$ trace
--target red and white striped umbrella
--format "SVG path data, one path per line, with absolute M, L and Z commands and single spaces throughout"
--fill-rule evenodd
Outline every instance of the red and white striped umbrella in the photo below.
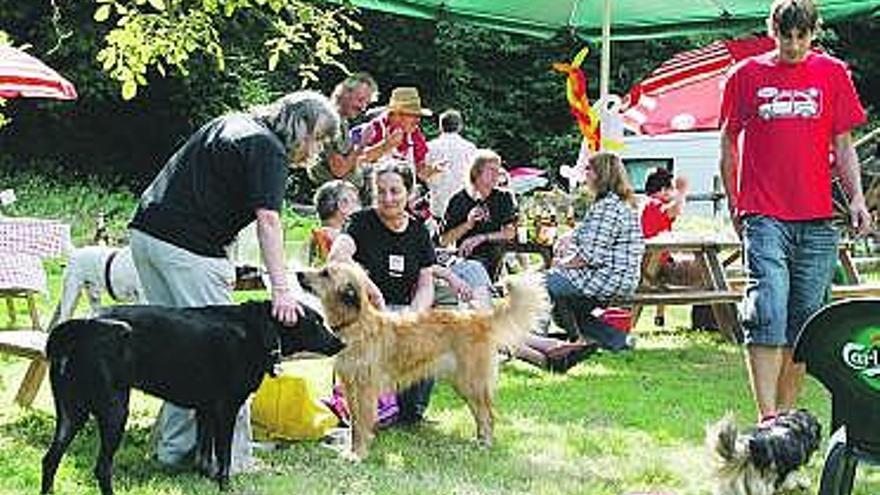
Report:
M 63 100 L 73 100 L 78 97 L 74 85 L 38 59 L 16 48 L 9 46 L 0 46 L 0 98 L 8 99 L 21 97 L 34 98 L 49 98 Z
M 625 125 L 649 135 L 683 131 L 717 129 L 719 124 L 720 102 L 727 71 L 739 60 L 775 49 L 774 39 L 767 37 L 754 37 L 737 40 L 719 40 L 701 48 L 680 53 L 662 64 L 645 79 L 633 87 L 627 98 L 622 115 Z

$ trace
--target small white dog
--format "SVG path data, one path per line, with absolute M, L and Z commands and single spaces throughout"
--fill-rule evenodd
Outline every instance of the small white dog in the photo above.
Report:
M 48 328 L 53 328 L 58 324 L 71 318 L 84 288 L 87 295 L 92 316 L 100 306 L 102 294 L 106 291 L 115 302 L 144 302 L 142 289 L 129 247 L 116 248 L 103 246 L 86 246 L 72 251 L 63 275 L 61 297 Z

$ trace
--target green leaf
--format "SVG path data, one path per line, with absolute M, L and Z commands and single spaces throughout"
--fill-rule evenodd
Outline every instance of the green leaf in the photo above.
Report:
M 127 80 L 123 82 L 122 89 L 122 98 L 127 101 L 132 99 L 136 96 L 137 92 L 137 84 L 132 80 Z
M 148 0 L 150 5 L 156 10 L 161 12 L 165 10 L 165 5 L 164 0 Z
M 272 53 L 271 54 L 268 60 L 268 68 L 270 71 L 274 71 L 279 61 L 279 53 L 280 52 L 276 51 Z
M 95 12 L 93 17 L 96 22 L 104 22 L 109 18 L 111 6 L 106 4 L 97 8 Z

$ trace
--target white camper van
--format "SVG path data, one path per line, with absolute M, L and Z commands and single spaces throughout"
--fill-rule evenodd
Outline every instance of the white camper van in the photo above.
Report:
M 641 135 L 623 137 L 624 147 L 620 152 L 636 192 L 642 192 L 647 175 L 657 167 L 664 167 L 676 175 L 684 175 L 689 180 L 690 189 L 684 214 L 712 217 L 718 215 L 727 217 L 727 208 L 719 171 L 720 131 L 706 131 L 704 132 L 684 132 L 653 136 Z

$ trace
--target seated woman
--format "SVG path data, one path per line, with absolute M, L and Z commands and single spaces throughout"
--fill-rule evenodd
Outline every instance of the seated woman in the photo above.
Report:
M 434 279 L 435 252 L 427 230 L 423 224 L 413 219 L 405 210 L 413 181 L 412 169 L 404 164 L 392 164 L 377 167 L 374 174 L 375 187 L 374 206 L 352 214 L 344 230 L 334 241 L 328 259 L 332 261 L 355 261 L 365 269 L 372 283 L 368 288 L 370 300 L 378 307 L 390 310 L 424 310 L 432 305 L 434 298 Z M 414 384 L 397 395 L 399 414 L 396 420 L 397 424 L 414 424 L 422 421 L 433 385 L 432 379 Z
M 593 309 L 604 306 L 604 302 L 617 296 L 631 295 L 637 287 L 640 277 L 640 264 L 644 249 L 644 241 L 636 208 L 634 193 L 620 158 L 612 153 L 600 152 L 589 159 L 585 169 L 585 184 L 595 195 L 595 201 L 572 233 L 570 241 L 553 263 L 546 276 L 547 289 L 553 304 L 553 320 L 575 341 L 570 344 L 551 345 L 543 341 L 529 342 L 526 348 L 518 350 L 517 356 L 531 362 L 564 368 L 573 364 L 579 356 L 588 352 L 591 344 L 615 351 L 631 349 L 635 343 L 632 337 L 606 324 L 592 314 Z
M 445 247 L 455 244 L 463 257 L 474 259 L 482 263 L 490 277 L 494 280 L 498 272 L 498 267 L 504 254 L 502 245 L 515 237 L 516 231 L 517 207 L 511 191 L 497 187 L 502 171 L 500 155 L 491 150 L 483 149 L 476 152 L 469 172 L 469 184 L 452 196 L 448 204 L 441 229 L 440 244 Z
M 342 229 L 349 216 L 354 212 L 361 209 L 357 188 L 351 183 L 340 180 L 331 180 L 321 185 L 317 190 L 314 196 L 314 203 L 322 226 L 312 230 L 309 248 L 309 261 L 310 265 L 323 264 L 326 260 L 333 242 Z

